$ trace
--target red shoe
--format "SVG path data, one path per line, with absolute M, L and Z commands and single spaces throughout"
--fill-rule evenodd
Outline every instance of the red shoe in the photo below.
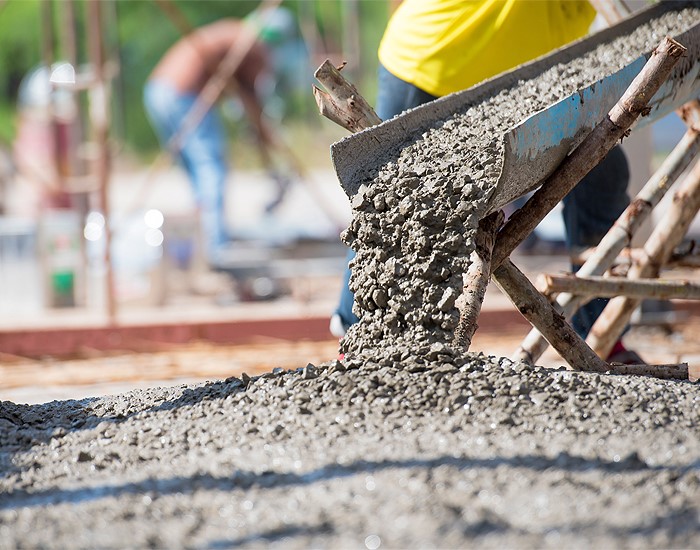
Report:
M 620 340 L 618 340 L 611 351 L 607 358 L 607 362 L 611 364 L 636 365 L 645 365 L 647 364 L 635 351 L 626 349 Z

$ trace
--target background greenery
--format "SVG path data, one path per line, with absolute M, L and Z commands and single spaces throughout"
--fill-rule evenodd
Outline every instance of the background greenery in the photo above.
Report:
M 313 70 L 328 55 L 335 63 L 347 58 L 349 77 L 372 103 L 375 96 L 376 50 L 389 14 L 389 2 L 385 0 L 286 0 L 281 4 L 294 14 L 302 38 L 317 37 L 313 44 L 305 43 L 308 49 L 308 64 L 295 70 L 302 73 L 303 86 L 287 91 L 284 98 L 285 108 L 282 116 L 285 127 L 304 125 L 303 133 L 314 132 L 313 128 L 327 127 L 319 118 L 310 91 Z M 120 70 L 113 87 L 113 134 L 126 149 L 142 155 L 151 155 L 157 148 L 157 142 L 142 109 L 142 89 L 148 75 L 162 54 L 181 34 L 175 23 L 165 14 L 156 0 L 101 0 L 106 23 L 104 42 L 111 55 L 119 60 Z M 42 63 L 42 44 L 46 43 L 47 29 L 55 35 L 53 46 L 55 60 L 63 58 L 60 37 L 65 28 L 66 0 L 48 0 L 52 13 L 52 23 L 42 22 L 42 0 L 0 0 L 0 144 L 10 145 L 15 135 L 17 93 L 21 80 L 29 71 Z M 223 17 L 245 17 L 260 4 L 254 0 L 170 0 L 192 25 L 198 26 Z M 79 44 L 79 62 L 87 62 L 86 43 L 86 0 L 74 0 Z M 359 23 L 354 43 L 359 44 L 359 51 L 350 53 L 350 60 L 342 49 L 352 27 L 348 15 L 352 9 L 357 14 Z M 240 124 L 231 123 L 232 133 L 241 132 Z

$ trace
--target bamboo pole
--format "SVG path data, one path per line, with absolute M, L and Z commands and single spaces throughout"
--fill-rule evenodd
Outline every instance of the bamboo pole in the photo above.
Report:
M 643 279 L 631 280 L 624 277 L 603 277 L 597 276 L 583 277 L 571 275 L 556 275 L 546 274 L 539 277 L 536 287 L 546 296 L 561 292 L 567 292 L 586 297 L 607 297 L 624 296 L 640 299 L 648 298 L 661 299 L 700 299 L 700 285 L 687 280 L 674 281 L 654 279 Z
M 353 133 L 379 124 L 381 120 L 370 105 L 359 93 L 353 84 L 347 81 L 340 72 L 344 65 L 337 68 L 327 59 L 314 73 L 315 78 L 325 87 L 326 92 L 314 85 L 312 90 L 321 114 L 332 121 Z
M 492 256 L 492 268 L 498 267 L 512 252 L 536 227 L 541 221 L 583 178 L 592 169 L 597 166 L 615 144 L 626 135 L 629 129 L 639 116 L 649 113 L 647 103 L 658 90 L 687 49 L 673 39 L 666 37 L 654 51 L 642 70 L 606 117 L 562 163 L 557 169 L 532 196 L 523 207 L 514 213 L 499 234 Z
M 700 133 L 695 126 L 690 126 L 680 141 L 632 202 L 603 238 L 577 273 L 580 276 L 594 276 L 601 275 L 611 267 L 620 253 L 630 244 L 633 236 L 642 224 L 649 218 L 651 213 L 674 183 L 685 171 L 700 150 Z M 547 342 L 534 328 L 524 339 L 512 358 L 527 361 L 536 361 L 546 350 Z M 556 307 L 569 317 L 581 306 L 581 300 L 570 293 L 557 295 Z M 687 109 L 691 113 L 689 120 L 693 118 L 695 113 L 700 113 L 699 102 L 695 100 L 687 104 Z
M 657 277 L 662 265 L 667 262 L 676 246 L 681 242 L 700 207 L 700 160 L 684 180 L 680 189 L 674 194 L 673 201 L 661 224 L 656 227 L 644 247 L 646 257 L 638 264 L 633 265 L 628 273 L 628 278 L 633 279 Z M 590 331 L 587 341 L 596 352 L 603 356 L 608 353 L 623 331 L 632 313 L 640 303 L 641 299 L 618 297 L 611 300 Z
M 476 248 L 471 256 L 472 262 L 466 275 L 462 295 L 464 302 L 461 307 L 459 323 L 455 331 L 455 344 L 468 352 L 474 334 L 478 327 L 478 319 L 489 281 L 490 265 L 491 254 L 497 232 L 503 223 L 504 217 L 503 211 L 498 211 L 480 221 L 479 228 L 475 238 Z

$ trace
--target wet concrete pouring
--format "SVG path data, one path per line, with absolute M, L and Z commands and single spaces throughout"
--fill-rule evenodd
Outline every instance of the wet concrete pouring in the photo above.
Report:
M 504 358 L 464 353 L 450 346 L 457 315 L 456 296 L 473 244 L 461 227 L 475 225 L 497 167 L 498 152 L 480 136 L 501 132 L 522 117 L 600 76 L 599 64 L 616 66 L 654 47 L 662 35 L 699 19 L 698 10 L 663 18 L 592 55 L 518 85 L 438 126 L 384 167 L 354 200 L 355 218 L 346 238 L 359 253 L 353 281 L 363 317 L 343 341 L 344 359 L 251 377 L 244 375 L 206 384 L 140 390 L 116 396 L 33 405 L 0 402 L 0 547 L 120 548 L 337 547 L 395 548 L 412 547 L 697 547 L 700 543 L 700 399 L 697 384 L 635 376 L 613 376 L 527 366 Z M 586 77 L 586 67 L 599 67 Z

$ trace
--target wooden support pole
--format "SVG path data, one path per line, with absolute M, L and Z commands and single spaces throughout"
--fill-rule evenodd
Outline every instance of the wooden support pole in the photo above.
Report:
M 508 257 L 517 244 L 528 235 L 541 220 L 607 153 L 646 108 L 646 104 L 654 94 L 685 50 L 680 44 L 668 38 L 661 44 L 643 70 L 607 117 L 543 185 L 554 188 L 555 192 L 539 196 L 528 216 L 542 215 L 539 219 L 525 224 L 525 229 L 520 233 L 514 230 L 511 238 L 501 230 L 495 244 L 500 245 L 498 261 L 488 257 L 492 249 L 490 240 L 502 221 L 495 218 L 483 220 L 477 235 L 478 247 L 475 256 L 475 270 L 467 274 L 464 291 L 467 298 L 455 336 L 456 341 L 469 348 L 487 285 L 484 274 L 490 271 L 496 283 L 530 322 L 539 328 L 547 339 L 573 369 L 594 372 L 617 372 L 618 366 L 609 365 L 587 346 L 565 319 L 516 267 Z M 329 89 L 330 94 L 314 86 L 313 91 L 321 114 L 352 132 L 356 132 L 377 124 L 381 121 L 355 88 L 341 76 L 339 70 L 326 61 L 314 75 Z M 667 372 L 657 372 L 657 367 L 643 365 L 644 372 L 635 369 L 636 374 L 650 374 L 667 378 Z M 563 194 L 552 203 L 553 197 L 563 190 Z M 633 372 L 625 366 L 625 374 Z
M 462 296 L 464 302 L 460 310 L 460 318 L 458 326 L 455 332 L 455 344 L 468 352 L 474 334 L 478 327 L 477 322 L 490 278 L 490 259 L 497 231 L 502 226 L 505 215 L 502 211 L 497 211 L 480 221 L 475 240 L 477 249 L 471 254 L 472 262 L 466 275 Z
M 609 365 L 609 374 L 650 376 L 661 379 L 680 380 L 689 380 L 689 367 L 688 363 L 653 365 L 628 365 L 615 363 Z
M 672 269 L 676 267 L 682 267 L 695 268 L 700 267 L 700 254 L 695 251 L 697 243 L 693 242 L 687 242 L 688 246 L 677 247 L 674 251 L 667 264 L 662 269 Z M 615 266 L 628 267 L 636 262 L 642 261 L 644 254 L 643 248 L 624 248 L 613 261 L 610 268 L 614 268 Z M 580 265 L 584 264 L 594 256 L 592 255 L 596 252 L 596 248 L 590 248 L 582 251 L 578 254 L 571 257 L 572 264 Z
M 657 277 L 661 267 L 666 264 L 674 249 L 682 240 L 700 207 L 700 161 L 698 161 L 683 182 L 680 189 L 674 194 L 673 202 L 661 223 L 654 230 L 644 247 L 646 258 L 641 262 L 632 266 L 627 276 L 632 279 Z M 607 354 L 622 333 L 632 313 L 640 303 L 640 299 L 619 297 L 611 300 L 592 328 L 587 340 L 594 350 L 601 355 Z
M 608 364 L 591 350 L 561 314 L 556 311 L 552 305 L 532 284 L 527 277 L 507 258 L 501 265 L 496 268 L 492 275 L 499 288 L 508 296 L 519 311 L 532 325 L 537 327 L 547 340 L 573 369 L 581 371 L 604 372 L 608 370 Z
M 95 134 L 94 138 L 98 146 L 98 151 L 96 175 L 98 183 L 100 206 L 105 219 L 104 232 L 105 243 L 104 258 L 106 273 L 105 277 L 106 309 L 108 323 L 114 326 L 117 322 L 117 304 L 114 270 L 112 263 L 112 231 L 110 226 L 111 216 L 111 206 L 109 198 L 110 167 L 111 161 L 109 142 L 109 87 L 106 82 L 105 67 L 104 45 L 102 41 L 103 31 L 101 4 L 100 0 L 91 0 L 86 7 L 89 24 L 88 43 L 91 61 L 95 72 L 95 80 L 90 88 L 91 102 L 91 123 Z
M 597 276 L 583 277 L 571 275 L 560 275 L 544 274 L 539 277 L 536 286 L 546 296 L 561 292 L 566 292 L 590 298 L 595 297 L 607 298 L 618 296 L 625 296 L 638 299 L 652 298 L 657 299 L 700 299 L 700 285 L 687 280 L 675 281 L 652 279 L 641 279 L 633 280 L 623 277 L 603 277 Z
M 580 337 L 565 319 L 513 264 L 508 258 L 494 272 L 493 276 L 496 283 L 503 292 L 510 297 L 516 307 L 533 325 L 541 328 L 543 335 L 573 369 L 581 371 L 630 375 L 631 374 L 651 376 L 663 379 L 689 379 L 688 364 L 668 365 L 633 365 L 609 364 L 600 358 Z
M 338 69 L 327 59 L 314 73 L 315 78 L 325 87 L 326 91 L 321 90 L 317 86 L 313 85 L 313 93 L 321 114 L 349 131 L 354 133 L 379 124 L 381 120 L 366 100 L 360 95 L 355 86 L 346 80 L 340 73 L 342 66 Z
M 652 211 L 659 203 L 673 184 L 682 174 L 700 151 L 700 133 L 695 127 L 690 127 L 680 141 L 632 202 L 618 219 L 577 273 L 578 276 L 592 276 L 601 275 L 611 267 L 620 253 L 630 244 L 633 236 L 642 224 L 649 218 Z M 547 347 L 547 342 L 534 328 L 523 341 L 512 358 L 528 361 L 535 361 L 543 354 Z M 581 306 L 581 299 L 570 293 L 558 295 L 556 300 L 557 308 L 569 318 Z M 685 105 L 694 112 L 700 113 L 700 104 L 695 100 Z
M 592 169 L 599 164 L 616 143 L 626 135 L 629 129 L 639 116 L 648 113 L 647 104 L 688 49 L 667 36 L 654 51 L 642 70 L 607 116 L 562 163 L 555 171 L 533 195 L 524 206 L 514 213 L 499 234 L 492 256 L 492 269 L 500 265 L 525 238 L 531 234 L 540 222 L 583 178 Z

